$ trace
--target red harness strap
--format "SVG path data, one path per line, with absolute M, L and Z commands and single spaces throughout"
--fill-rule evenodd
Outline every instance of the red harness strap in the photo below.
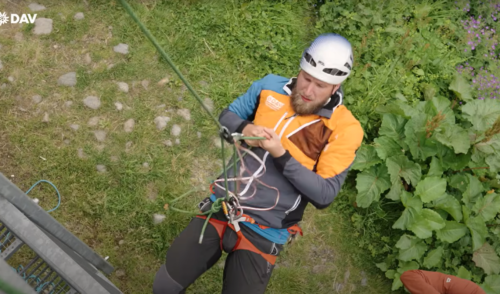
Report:
M 237 233 L 238 239 L 232 251 L 241 250 L 245 250 L 253 252 L 260 255 L 267 261 L 274 266 L 277 258 L 278 257 L 270 254 L 264 253 L 257 248 L 242 234 L 241 229 Z M 235 231 L 236 231 L 233 225 L 226 221 L 221 221 L 213 218 L 209 218 L 209 223 L 214 226 L 218 233 L 221 240 L 220 243 L 221 250 L 223 249 L 222 245 L 222 241 L 225 231 L 228 226 Z M 206 219 L 206 216 L 202 216 L 198 215 L 197 217 L 202 219 Z M 302 236 L 302 232 L 299 227 L 299 229 Z M 293 234 L 298 232 L 293 233 L 288 231 Z

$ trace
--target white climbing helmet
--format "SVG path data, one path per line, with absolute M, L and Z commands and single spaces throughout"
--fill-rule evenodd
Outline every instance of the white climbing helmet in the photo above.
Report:
M 324 82 L 335 85 L 339 84 L 345 80 L 349 75 L 352 69 L 353 61 L 352 47 L 348 40 L 337 34 L 329 33 L 318 36 L 308 48 L 304 52 L 300 64 L 300 68 L 312 76 Z

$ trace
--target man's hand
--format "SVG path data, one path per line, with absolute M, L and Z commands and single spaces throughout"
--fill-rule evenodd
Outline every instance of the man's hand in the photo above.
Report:
M 269 152 L 274 158 L 282 156 L 286 151 L 282 145 L 279 137 L 274 131 L 274 130 L 268 128 L 264 128 L 264 131 L 266 135 L 267 140 L 260 140 L 259 142 L 259 146 Z
M 242 131 L 243 136 L 248 137 L 263 137 L 270 138 L 270 136 L 264 131 L 264 127 L 262 126 L 255 125 L 251 124 L 248 124 Z M 256 147 L 260 147 L 259 142 L 262 140 L 245 140 L 245 141 L 249 146 Z

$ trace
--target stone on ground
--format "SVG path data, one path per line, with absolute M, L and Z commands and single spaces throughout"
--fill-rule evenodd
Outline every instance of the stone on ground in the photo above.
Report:
M 70 127 L 72 129 L 75 131 L 77 131 L 78 130 L 80 126 L 77 124 L 71 124 Z
M 220 137 L 214 137 L 213 140 L 214 145 L 218 148 L 222 148 L 221 141 Z
M 185 120 L 189 121 L 190 119 L 191 118 L 189 109 L 179 109 L 177 112 L 178 115 L 182 116 Z
M 165 129 L 165 128 L 167 124 L 170 120 L 170 117 L 163 116 L 159 116 L 154 119 L 155 126 L 156 125 L 157 130 L 161 130 Z
M 97 130 L 99 131 L 94 131 L 94 134 L 97 140 L 97 141 L 102 142 L 106 139 L 107 132 L 102 130 Z
M 113 47 L 114 52 L 123 54 L 127 54 L 129 53 L 128 48 L 129 46 L 126 44 L 121 43 Z
M 162 143 L 166 146 L 169 147 L 173 146 L 172 141 L 170 140 L 166 140 Z
M 100 100 L 98 97 L 94 96 L 87 96 L 83 101 L 85 106 L 89 107 L 90 108 L 95 110 L 99 108 L 101 104 Z
M 171 135 L 176 137 L 180 135 L 181 131 L 181 127 L 179 125 L 175 124 L 174 124 L 171 130 Z
M 98 172 L 102 173 L 106 172 L 106 167 L 103 165 L 97 165 L 96 168 Z
M 32 101 L 36 104 L 40 103 L 42 101 L 42 97 L 39 95 L 35 95 L 32 97 Z
M 1 59 L 0 61 L 0 70 L 4 69 L 3 68 L 3 65 Z
M 197 132 L 197 137 L 200 138 L 201 138 L 201 132 Z
M 79 158 L 83 159 L 87 158 L 87 155 L 84 153 L 82 148 L 79 148 L 77 152 Z
M 31 11 L 35 12 L 45 10 L 46 8 L 46 7 L 37 3 L 32 3 L 27 7 L 29 7 Z
M 93 126 L 97 126 L 99 122 L 99 117 L 95 116 L 97 117 L 93 117 L 89 119 L 87 125 L 93 127 Z
M 46 111 L 44 114 L 43 120 L 42 118 L 42 122 L 49 122 L 49 115 Z
M 175 144 L 178 145 L 180 144 L 180 139 L 178 138 L 175 139 Z
M 71 87 L 76 85 L 77 81 L 76 72 L 69 72 L 59 77 L 58 82 L 58 84 L 63 86 L 67 86 Z
M 135 123 L 134 119 L 131 119 L 127 120 L 124 124 L 124 131 L 128 133 L 132 132 L 135 125 Z
M 203 102 L 204 102 L 204 103 L 207 107 L 210 112 L 212 112 L 214 108 L 214 106 L 213 101 L 209 98 L 205 98 Z
M 141 83 L 141 84 L 144 88 L 145 89 L 147 90 L 149 85 L 149 81 L 147 80 L 143 80 Z
M 53 21 L 52 19 L 44 18 L 37 18 L 35 21 L 35 26 L 33 30 L 33 33 L 36 35 L 44 35 L 49 34 L 52 32 L 53 28 L 52 23 L 53 25 Z
M 129 91 L 129 87 L 127 83 L 123 82 L 119 82 L 117 83 L 120 90 L 121 91 L 127 93 Z
M 90 54 L 91 53 L 86 53 L 85 58 L 84 56 L 84 60 L 86 64 L 90 64 L 92 61 Z
M 8 79 L 9 82 L 12 83 L 13 83 L 15 79 L 13 78 L 15 77 L 9 76 Z
M 74 15 L 74 20 L 80 20 L 84 19 L 84 14 L 81 12 L 79 12 Z
M 119 102 L 115 102 L 115 106 L 118 111 L 121 111 L 123 108 L 123 104 Z
M 155 225 L 159 224 L 163 222 L 165 220 L 166 216 L 162 214 L 154 214 L 153 217 L 153 221 Z

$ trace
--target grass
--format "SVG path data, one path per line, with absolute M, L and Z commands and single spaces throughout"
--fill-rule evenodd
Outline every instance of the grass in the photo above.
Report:
M 188 222 L 189 216 L 163 210 L 164 203 L 196 186 L 206 185 L 220 170 L 220 149 L 212 142 L 217 133 L 209 117 L 185 88 L 166 63 L 158 60 L 158 54 L 136 25 L 116 1 L 88 1 L 89 5 L 75 1 L 38 1 L 48 9 L 37 12 L 38 16 L 54 19 L 54 29 L 50 35 L 36 36 L 31 33 L 32 25 L 7 24 L 0 27 L 0 59 L 4 65 L 0 81 L 8 86 L 0 90 L 0 171 L 25 191 L 38 180 L 45 179 L 55 183 L 62 195 L 62 206 L 50 214 L 102 256 L 109 256 L 109 262 L 117 269 L 109 278 L 125 293 L 151 293 L 152 282 L 170 244 Z M 310 13 L 303 6 L 282 13 L 294 21 L 284 25 L 283 20 L 275 17 L 284 4 L 260 1 L 242 5 L 235 1 L 191 1 L 180 4 L 175 1 L 144 1 L 132 5 L 137 13 L 202 97 L 210 97 L 214 102 L 214 115 L 218 114 L 227 104 L 245 91 L 253 80 L 274 69 L 273 74 L 291 75 L 297 66 L 302 47 L 310 38 L 306 29 L 311 21 Z M 318 211 L 308 207 L 303 226 L 306 234 L 284 252 L 266 293 L 389 293 L 390 285 L 359 249 L 349 246 L 353 236 L 350 221 L 334 208 Z M 220 293 L 223 270 L 221 266 L 214 266 L 189 289 L 187 293 Z M 267 24 L 291 35 L 291 39 L 282 38 L 276 41 L 277 53 L 270 49 L 259 55 L 258 48 L 269 46 L 249 43 L 252 38 L 267 40 Z M 39 198 L 41 206 L 48 210 L 58 202 L 51 186 L 41 184 L 29 196 Z M 0 10 L 15 13 L 30 13 L 27 2 L 8 2 L 0 4 Z M 72 87 L 57 86 L 58 77 L 70 71 L 77 72 L 77 85 Z M 180 208 L 193 210 L 197 202 L 207 196 L 207 192 L 199 192 L 177 204 Z M 166 140 L 176 140 L 169 132 L 173 124 L 181 125 L 180 144 L 167 147 L 162 143 Z M 101 108 L 94 110 L 84 107 L 82 100 L 91 94 L 101 99 Z M 152 120 L 159 115 L 172 117 L 166 129 L 158 132 Z M 273 60 L 275 54 L 283 56 L 286 66 L 269 67 L 267 60 Z M 128 43 L 130 54 L 124 55 L 113 52 L 113 47 L 120 43 Z M 153 213 L 165 213 L 167 217 L 162 224 L 155 226 L 152 221 Z M 174 112 L 182 107 L 191 110 L 191 120 L 187 121 Z M 131 117 L 136 122 L 132 133 L 125 133 L 122 126 Z M 105 142 L 95 141 L 95 130 L 107 131 Z M 129 93 L 120 92 L 116 83 L 120 81 L 129 83 Z M 264 14 L 270 15 L 263 25 L 252 17 Z M 85 18 L 80 21 L 72 20 L 76 12 L 84 12 Z M 101 174 L 95 169 L 98 164 L 106 165 L 107 172 Z M 89 126 L 88 122 L 92 117 L 99 117 L 97 126 Z M 40 94 L 43 101 L 36 105 L 30 98 Z M 125 108 L 121 111 L 115 110 L 114 102 L 121 102 Z M 170 80 L 166 85 L 157 84 L 166 76 Z M 70 128 L 70 124 L 79 124 L 79 129 L 75 131 Z M 150 81 L 147 89 L 140 84 L 143 80 Z M 49 122 L 42 122 L 45 113 L 49 114 Z M 77 157 L 80 147 L 86 158 Z M 366 274 L 367 286 L 360 284 Z M 291 44 L 290 50 L 284 51 L 285 44 Z M 88 54 L 92 60 L 89 64 L 84 57 Z M 15 77 L 12 84 L 6 78 L 10 76 Z M 238 18 L 243 14 L 247 17 L 245 21 Z

